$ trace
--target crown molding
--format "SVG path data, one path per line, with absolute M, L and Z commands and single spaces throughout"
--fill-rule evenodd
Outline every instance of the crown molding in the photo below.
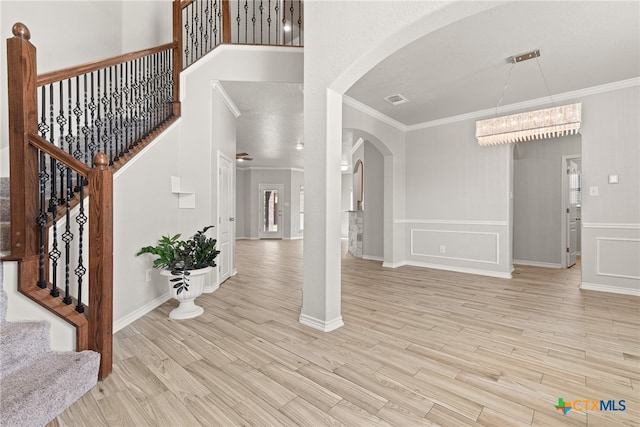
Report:
M 354 99 L 346 95 L 343 95 L 343 103 L 347 105 L 352 107 L 361 112 L 385 123 L 395 128 L 404 132 L 408 130 L 407 126 L 396 120 Z
M 348 105 L 368 115 L 394 127 L 402 131 L 407 132 L 454 123 L 461 121 L 485 118 L 496 114 L 496 108 L 491 108 L 411 125 L 406 125 L 344 94 L 343 99 L 344 104 Z M 583 97 L 627 88 L 636 86 L 640 86 L 640 77 L 633 78 L 554 95 L 553 96 L 554 102 L 570 100 Z M 500 114 L 549 104 L 549 96 L 507 105 L 501 106 L 498 111 Z
M 241 113 L 239 109 L 235 104 L 222 85 L 220 81 L 215 80 L 211 82 L 212 87 L 219 95 L 229 110 L 234 116 L 236 118 L 240 117 Z
M 240 167 L 236 166 L 236 169 L 245 170 L 275 170 L 273 171 L 280 170 L 298 172 L 304 172 L 304 169 L 293 167 L 268 167 L 254 166 Z

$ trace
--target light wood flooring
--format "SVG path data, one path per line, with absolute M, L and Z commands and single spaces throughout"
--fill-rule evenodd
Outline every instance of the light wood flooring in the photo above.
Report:
M 50 424 L 62 426 L 321 426 L 326 425 L 367 426 L 475 425 L 598 426 L 638 425 L 640 418 L 640 298 L 579 290 L 579 268 L 564 270 L 517 266 L 512 280 L 410 267 L 383 269 L 379 262 L 362 260 L 343 254 L 342 309 L 345 326 L 328 334 L 299 325 L 302 273 L 302 241 L 237 241 L 237 274 L 222 285 L 220 289 L 197 300 L 206 312 L 195 320 L 171 321 L 167 314 L 177 304 L 171 300 L 114 335 L 114 373 Z M 626 411 L 571 411 L 565 416 L 554 407 L 561 396 L 565 401 L 584 400 L 625 400 Z

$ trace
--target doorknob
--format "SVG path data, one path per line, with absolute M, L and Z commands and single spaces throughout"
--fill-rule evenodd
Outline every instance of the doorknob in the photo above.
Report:
M 229 220 L 229 221 L 233 222 L 235 220 L 234 217 L 230 217 Z

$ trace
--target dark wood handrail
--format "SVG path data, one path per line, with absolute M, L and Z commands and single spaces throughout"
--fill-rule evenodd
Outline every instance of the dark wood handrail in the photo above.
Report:
M 30 144 L 62 163 L 68 167 L 84 176 L 86 179 L 89 175 L 91 168 L 78 160 L 66 152 L 50 142 L 37 135 L 29 134 L 28 136 Z
M 192 4 L 195 0 L 178 0 L 179 2 L 180 9 L 183 9 L 187 7 Z
M 116 56 L 103 60 L 90 62 L 85 64 L 47 73 L 38 76 L 36 82 L 37 87 L 82 75 L 109 67 L 161 52 L 174 49 L 174 42 L 164 45 Z

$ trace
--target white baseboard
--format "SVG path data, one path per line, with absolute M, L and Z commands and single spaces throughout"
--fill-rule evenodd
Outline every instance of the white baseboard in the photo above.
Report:
M 640 296 L 640 289 L 636 288 L 634 289 L 608 285 L 596 284 L 581 282 L 580 289 L 585 290 L 589 290 L 593 291 L 614 293 L 635 296 Z
M 454 266 L 438 264 L 434 264 L 414 261 L 407 260 L 405 263 L 412 266 L 428 268 L 463 273 L 479 275 L 493 277 L 511 279 L 512 277 L 511 273 L 501 272 L 486 270 L 471 268 Z
M 406 261 L 402 261 L 393 263 L 383 262 L 382 267 L 385 268 L 398 268 L 408 264 L 407 263 Z
M 221 284 L 210 284 L 203 287 L 203 293 L 208 293 L 206 294 L 212 293 L 218 289 L 220 285 Z
M 513 264 L 539 267 L 552 268 L 561 269 L 563 265 L 555 263 L 539 262 L 535 261 L 519 260 L 514 259 Z
M 303 238 L 303 236 L 292 236 L 294 237 L 285 238 L 285 240 L 302 240 Z
M 327 322 L 304 314 L 301 314 L 299 318 L 299 322 L 304 325 L 312 328 L 318 330 L 325 332 L 329 332 L 339 328 L 344 325 L 341 315 L 337 318 Z
M 113 332 L 114 334 L 136 320 L 142 317 L 167 301 L 172 298 L 170 292 L 168 292 L 151 301 L 140 308 L 128 314 L 122 318 L 114 321 L 113 328 Z
M 378 261 L 383 262 L 385 258 L 377 256 L 363 255 L 362 259 L 369 260 Z

